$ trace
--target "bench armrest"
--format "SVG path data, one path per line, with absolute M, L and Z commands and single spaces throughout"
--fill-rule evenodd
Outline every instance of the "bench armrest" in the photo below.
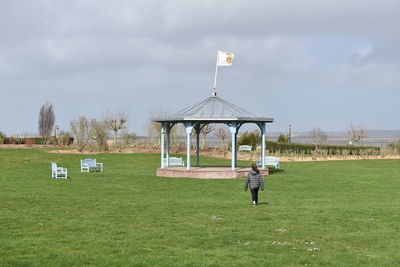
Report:
M 59 173 L 66 173 L 67 172 L 67 168 L 57 167 L 56 171 L 54 172 Z

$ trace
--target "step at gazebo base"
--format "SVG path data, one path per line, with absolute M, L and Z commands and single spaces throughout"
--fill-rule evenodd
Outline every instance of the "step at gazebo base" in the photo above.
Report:
M 186 170 L 186 167 L 172 167 L 158 168 L 156 174 L 158 176 L 164 177 L 185 178 L 194 178 L 213 179 L 236 178 L 242 178 L 246 177 L 249 172 L 251 168 L 247 167 L 237 167 L 233 170 L 229 167 L 208 166 L 206 167 L 193 167 L 192 166 L 190 170 Z M 262 176 L 268 176 L 268 168 L 264 169 L 260 169 Z

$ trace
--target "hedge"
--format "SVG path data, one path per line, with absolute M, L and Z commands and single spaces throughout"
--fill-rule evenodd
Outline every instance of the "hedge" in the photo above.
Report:
M 311 154 L 319 150 L 323 150 L 328 155 L 342 155 L 344 151 L 349 155 L 361 155 L 366 154 L 374 155 L 379 154 L 381 148 L 370 146 L 360 146 L 338 145 L 322 145 L 316 146 L 313 144 L 306 144 L 286 143 L 282 143 L 270 141 L 267 141 L 266 148 L 269 151 L 273 153 L 286 153 L 307 154 Z
M 38 145 L 47 144 L 49 138 L 37 137 L 22 138 L 12 137 L 4 137 L 3 140 L 3 144 L 27 144 L 31 145 L 33 144 Z M 70 137 L 68 141 L 68 145 L 72 144 L 74 139 L 74 138 Z

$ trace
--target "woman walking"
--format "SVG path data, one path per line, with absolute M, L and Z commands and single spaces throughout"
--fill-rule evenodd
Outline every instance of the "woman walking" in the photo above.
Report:
M 246 191 L 250 184 L 250 189 L 252 197 L 252 203 L 255 207 L 258 203 L 258 193 L 259 189 L 264 190 L 264 185 L 262 177 L 259 170 L 256 165 L 257 164 L 252 164 L 251 167 L 252 168 L 248 175 L 244 186 Z

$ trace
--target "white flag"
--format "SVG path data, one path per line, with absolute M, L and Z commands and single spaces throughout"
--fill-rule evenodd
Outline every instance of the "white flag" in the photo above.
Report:
M 233 63 L 234 54 L 229 52 L 217 51 L 217 66 L 231 66 Z

